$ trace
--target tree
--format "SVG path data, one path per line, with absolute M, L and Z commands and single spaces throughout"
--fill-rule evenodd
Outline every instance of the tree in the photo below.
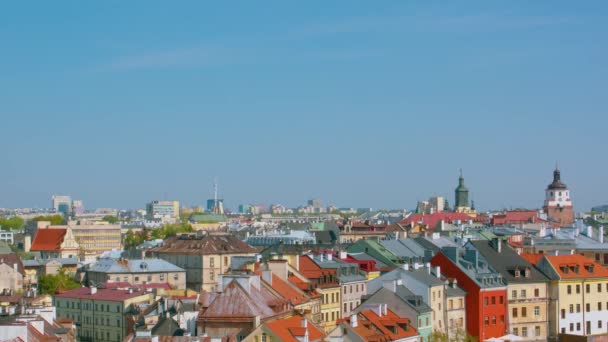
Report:
M 468 333 L 459 327 L 451 338 L 446 333 L 435 331 L 429 336 L 429 342 L 450 342 L 454 341 L 459 342 L 476 342 L 477 340 L 476 338 L 467 334 Z
M 141 244 L 144 240 L 141 234 L 136 234 L 131 230 L 133 229 L 129 229 L 125 235 L 124 244 L 125 248 L 133 248 Z
M 111 224 L 114 224 L 118 222 L 120 220 L 115 216 L 111 215 L 107 215 L 103 217 L 102 220 L 107 222 Z
M 9 230 L 14 230 L 21 229 L 24 224 L 24 220 L 20 217 L 15 217 L 17 216 L 6 219 L 8 218 L 0 218 L 0 226 L 2 229 Z
M 32 221 L 36 222 L 43 221 L 50 221 L 51 226 L 52 225 L 62 225 L 66 223 L 65 219 L 62 215 L 56 214 L 57 215 L 43 216 L 38 216 L 32 219 Z
M 55 275 L 51 274 L 45 275 L 39 277 L 38 282 L 39 289 L 41 294 L 47 294 L 54 295 L 58 291 L 63 291 L 72 289 L 80 287 L 81 285 L 73 279 L 70 275 L 66 274 L 64 269 L 62 269 Z

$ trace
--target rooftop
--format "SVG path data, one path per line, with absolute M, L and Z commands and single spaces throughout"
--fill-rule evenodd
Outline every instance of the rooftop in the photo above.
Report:
M 156 253 L 194 254 L 206 255 L 225 254 L 258 253 L 256 249 L 240 240 L 232 235 L 210 235 L 202 238 L 186 235 L 182 235 L 168 239 L 162 244 L 149 250 L 150 251 Z
M 121 259 L 101 259 L 89 267 L 88 271 L 92 272 L 111 273 L 144 273 L 167 272 L 184 272 L 184 269 L 181 268 L 166 261 L 161 259 L 135 259 L 131 260 Z

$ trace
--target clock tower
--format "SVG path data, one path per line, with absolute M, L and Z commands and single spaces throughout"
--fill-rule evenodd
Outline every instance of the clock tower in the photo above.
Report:
M 560 171 L 557 166 L 553 173 L 553 182 L 549 184 L 545 192 L 544 210 L 547 214 L 548 217 L 551 222 L 556 223 L 562 226 L 571 225 L 574 221 L 574 213 L 572 203 L 570 196 L 570 192 L 566 184 L 562 183 Z

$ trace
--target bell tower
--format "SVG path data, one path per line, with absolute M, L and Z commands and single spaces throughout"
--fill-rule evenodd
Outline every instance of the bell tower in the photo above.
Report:
M 557 165 L 553 173 L 553 182 L 549 184 L 545 191 L 544 211 L 547 213 L 549 220 L 562 226 L 571 225 L 574 221 L 574 214 L 569 188 L 561 180 L 561 173 Z

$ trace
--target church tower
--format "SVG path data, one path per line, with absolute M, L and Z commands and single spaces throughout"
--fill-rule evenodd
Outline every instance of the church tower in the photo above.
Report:
M 572 203 L 570 196 L 570 192 L 566 184 L 562 183 L 560 170 L 557 166 L 553 173 L 553 182 L 549 184 L 545 192 L 544 210 L 547 214 L 549 220 L 562 226 L 571 225 L 574 221 L 574 213 Z
M 471 211 L 471 208 L 469 206 L 469 192 L 468 188 L 464 185 L 464 178 L 462 174 L 462 170 L 460 170 L 459 184 L 455 190 L 455 208 L 454 206 L 456 212 L 464 212 L 466 213 Z

